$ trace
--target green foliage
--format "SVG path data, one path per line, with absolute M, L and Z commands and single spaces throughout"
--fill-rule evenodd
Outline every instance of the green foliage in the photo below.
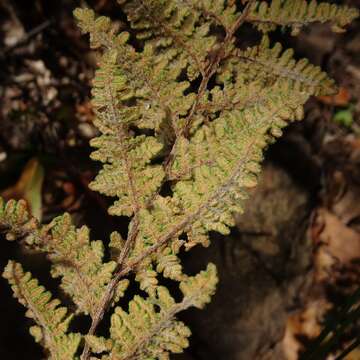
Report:
M 39 250 L 47 253 L 52 265 L 51 276 L 56 277 L 61 277 L 61 288 L 70 296 L 77 306 L 77 311 L 94 316 L 100 301 L 116 267 L 116 261 L 103 262 L 104 246 L 102 241 L 89 241 L 89 229 L 84 226 L 77 230 L 72 224 L 70 214 L 65 214 L 55 219 L 48 225 L 42 226 L 29 214 L 25 202 L 11 200 L 1 207 L 0 218 L 1 227 L 6 230 L 11 228 L 6 237 L 10 240 L 20 237 L 25 237 L 27 243 Z M 122 296 L 128 284 L 128 279 L 123 279 L 115 291 L 117 300 Z
M 283 53 L 281 43 L 276 43 L 272 48 L 270 45 L 269 36 L 264 36 L 261 42 L 258 46 L 252 47 L 244 51 L 238 51 L 237 54 L 240 62 L 236 64 L 238 71 L 242 70 L 246 77 L 241 81 L 256 79 L 272 83 L 277 78 L 281 78 L 288 82 L 289 86 L 296 91 L 303 91 L 309 94 L 314 95 L 332 94 L 337 92 L 334 81 L 327 76 L 320 68 L 309 63 L 308 59 L 302 59 L 298 61 L 293 59 L 294 53 L 293 49 L 286 49 Z
M 3 273 L 3 277 L 7 279 L 12 288 L 14 295 L 22 305 L 27 308 L 26 316 L 33 319 L 37 325 L 31 327 L 30 332 L 37 342 L 41 343 L 45 347 L 49 353 L 49 357 L 54 360 L 64 360 L 73 359 L 79 345 L 81 338 L 80 334 L 67 332 L 72 316 L 67 314 L 68 310 L 64 307 L 59 307 L 60 301 L 56 299 L 51 299 L 51 295 L 44 287 L 39 285 L 37 280 L 33 278 L 29 272 L 24 273 L 21 265 L 10 260 Z
M 84 226 L 79 229 L 77 229 L 72 225 L 70 215 L 64 213 L 64 215 L 52 221 L 50 235 L 47 240 L 43 245 L 42 249 L 48 253 L 49 257 L 53 264 L 51 273 L 53 277 L 61 277 L 61 288 L 70 296 L 77 306 L 79 311 L 94 317 L 99 304 L 106 288 L 111 279 L 117 263 L 114 260 L 103 264 L 104 248 L 103 241 L 89 241 L 89 229 Z M 121 298 L 128 285 L 128 279 L 123 279 L 117 288 L 117 298 Z
M 11 200 L 6 203 L 0 197 L 0 230 L 5 231 L 6 233 L 6 239 L 10 241 L 19 238 L 26 238 L 30 243 L 34 239 L 38 239 L 40 235 L 37 230 L 38 230 L 38 221 L 30 215 L 27 206 L 26 202 L 23 200 L 18 201 Z
M 101 359 L 112 359 L 116 358 L 123 359 L 169 359 L 169 352 L 179 353 L 189 345 L 187 338 L 190 336 L 191 332 L 184 324 L 174 318 L 177 313 L 191 306 L 201 308 L 210 301 L 210 297 L 215 291 L 217 281 L 216 270 L 214 264 L 209 264 L 207 270 L 200 273 L 194 277 L 190 277 L 185 281 L 180 283 L 180 288 L 184 296 L 180 303 L 176 303 L 166 288 L 162 286 L 156 287 L 156 296 L 145 299 L 137 295 L 130 301 L 128 313 L 118 306 L 111 318 L 110 339 L 92 336 L 87 336 L 86 340 L 95 353 L 108 352 Z
M 244 211 L 244 200 L 248 197 L 249 189 L 256 185 L 264 150 L 282 134 L 282 130 L 288 123 L 303 118 L 303 105 L 311 95 L 331 94 L 336 91 L 334 84 L 320 69 L 303 60 L 295 61 L 292 50 L 283 50 L 280 44 L 273 45 L 265 34 L 259 44 L 244 50 L 236 48 L 236 31 L 247 21 L 262 31 L 274 30 L 278 25 L 291 27 L 294 34 L 304 25 L 315 21 L 331 23 L 336 32 L 357 16 L 357 10 L 345 7 L 312 2 L 307 5 L 303 0 L 274 0 L 269 7 L 265 2 L 245 1 L 242 9 L 237 8 L 234 1 L 216 0 L 120 0 L 121 5 L 130 25 L 129 31 L 121 31 L 105 16 L 98 17 L 90 9 L 76 9 L 74 14 L 83 33 L 89 33 L 91 48 L 98 50 L 98 66 L 92 88 L 95 123 L 101 134 L 90 142 L 95 149 L 90 157 L 103 163 L 103 167 L 90 185 L 91 189 L 116 199 L 108 213 L 129 217 L 130 223 L 126 240 L 116 232 L 111 235 L 108 261 L 101 241 L 90 241 L 88 228 L 75 229 L 68 214 L 55 218 L 49 225 L 41 226 L 27 212 L 23 202 L 10 202 L 0 207 L 0 229 L 7 231 L 9 240 L 19 237 L 47 254 L 52 263 L 52 276 L 61 278 L 61 288 L 74 304 L 74 313 L 90 315 L 92 323 L 83 343 L 81 359 L 86 360 L 94 353 L 105 359 L 168 359 L 171 352 L 180 352 L 188 345 L 189 329 L 174 316 L 191 306 L 202 308 L 214 293 L 217 280 L 216 269 L 211 263 L 206 270 L 192 277 L 187 275 L 182 267 L 179 254 L 197 245 L 209 246 L 209 231 L 227 234 L 234 223 L 233 214 Z M 129 284 L 127 276 L 134 272 L 135 280 L 146 296 L 134 295 L 126 312 L 119 302 Z M 184 296 L 178 304 L 162 284 L 158 274 L 177 282 Z M 108 338 L 96 335 L 97 327 L 110 307 L 114 306 Z
M 352 126 L 354 122 L 353 110 L 351 106 L 348 107 L 348 108 L 340 110 L 338 110 L 335 114 L 333 118 L 333 121 L 339 124 L 351 129 Z
M 94 190 L 110 196 L 116 196 L 120 199 L 110 208 L 110 213 L 116 215 L 125 215 L 129 216 L 145 205 L 149 197 L 158 189 L 163 177 L 161 166 L 148 164 L 161 149 L 162 145 L 153 137 L 140 136 L 134 137 L 130 135 L 128 126 L 117 121 L 122 117 L 121 111 L 118 110 L 122 102 L 127 101 L 132 95 L 126 84 L 127 80 L 116 62 L 118 52 L 111 50 L 103 56 L 100 68 L 95 75 L 93 92 L 94 98 L 93 102 L 98 118 L 98 122 L 103 133 L 101 137 L 92 140 L 91 145 L 99 149 L 92 154 L 93 159 L 106 163 L 103 169 L 89 187 Z
M 308 1 L 304 0 L 273 0 L 270 4 L 266 1 L 257 1 L 253 3 L 248 21 L 256 25 L 258 29 L 265 32 L 274 30 L 278 26 L 290 26 L 292 30 L 292 35 L 297 35 L 303 26 L 316 22 L 325 23 L 330 23 L 333 31 L 338 32 L 346 31 L 342 28 L 347 25 L 358 16 L 358 10 L 345 6 L 340 6 L 323 2 L 319 3 L 315 0 Z

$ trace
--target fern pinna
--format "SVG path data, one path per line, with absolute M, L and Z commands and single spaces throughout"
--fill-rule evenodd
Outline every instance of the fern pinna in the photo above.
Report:
M 334 31 L 339 31 L 358 15 L 358 10 L 348 7 L 302 0 L 244 1 L 240 4 L 230 0 L 119 0 L 120 5 L 129 22 L 130 31 L 120 31 L 106 16 L 97 17 L 91 9 L 77 9 L 74 13 L 82 32 L 90 34 L 91 48 L 99 50 L 98 67 L 93 84 L 93 104 L 96 114 L 95 124 L 101 135 L 90 142 L 94 149 L 92 158 L 103 163 L 102 169 L 90 185 L 91 190 L 116 198 L 108 213 L 130 217 L 127 239 L 123 239 L 117 231 L 111 235 L 110 248 L 111 258 L 105 260 L 103 242 L 90 240 L 88 227 L 76 229 L 67 213 L 42 226 L 30 215 L 23 201 L 2 203 L 0 210 L 0 226 L 10 240 L 18 238 L 46 253 L 53 264 L 51 275 L 61 279 L 61 287 L 77 307 L 73 312 L 62 306 L 17 263 L 10 261 L 4 272 L 14 291 L 14 295 L 28 310 L 27 315 L 37 323 L 29 331 L 44 347 L 49 358 L 58 359 L 168 359 L 170 353 L 178 353 L 188 346 L 189 329 L 175 317 L 177 313 L 191 306 L 201 308 L 209 302 L 217 283 L 216 267 L 212 264 L 195 276 L 184 274 L 178 254 L 197 245 L 209 246 L 209 231 L 227 234 L 234 223 L 233 214 L 241 212 L 249 189 L 256 185 L 264 149 L 280 135 L 287 123 L 303 118 L 303 105 L 311 95 L 322 95 L 336 93 L 334 83 L 321 70 L 304 59 L 296 61 L 292 49 L 283 50 L 279 43 L 271 44 L 269 33 L 278 27 L 289 28 L 293 35 L 314 22 L 329 23 Z M 253 26 L 262 33 L 261 42 L 242 50 L 236 46 L 236 33 L 242 25 Z M 128 286 L 130 273 L 134 273 L 135 279 L 147 296 L 134 295 L 126 310 L 118 305 Z M 90 316 L 92 322 L 88 334 L 71 333 L 68 329 L 72 317 L 78 314 Z M 177 282 L 184 298 L 176 303 L 167 289 L 159 283 L 159 274 Z M 107 338 L 97 335 L 97 328 L 106 311 L 112 311 L 111 322 Z M 171 186 L 171 194 L 163 195 L 162 188 Z

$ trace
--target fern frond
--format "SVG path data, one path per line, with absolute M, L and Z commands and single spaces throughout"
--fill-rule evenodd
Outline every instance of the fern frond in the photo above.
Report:
M 190 131 L 192 135 L 205 123 L 211 122 L 228 113 L 250 109 L 265 103 L 269 100 L 269 94 L 283 92 L 285 87 L 292 91 L 301 91 L 308 95 L 331 94 L 337 92 L 333 81 L 318 67 L 312 65 L 305 59 L 296 62 L 292 57 L 293 53 L 291 48 L 282 53 L 280 44 L 270 47 L 268 38 L 264 37 L 261 43 L 257 46 L 242 50 L 234 50 L 234 56 L 226 60 L 220 67 L 217 79 L 218 84 L 204 94 L 203 98 L 199 102 L 199 107 Z M 177 149 L 178 159 L 168 173 L 169 178 L 173 180 L 185 179 L 190 176 L 190 172 L 193 168 L 201 166 L 209 160 L 198 156 L 198 161 L 191 160 L 187 148 L 188 139 L 179 139 Z
M 181 262 L 177 255 L 184 244 L 184 240 L 173 239 L 170 245 L 161 248 L 142 262 L 136 269 L 136 279 L 140 284 L 140 288 L 145 291 L 151 296 L 154 296 L 158 283 L 157 275 L 161 272 L 164 277 L 177 281 L 184 281 L 187 277 L 183 272 Z M 137 250 L 140 254 L 143 250 L 143 244 L 137 242 L 137 245 L 140 245 L 138 249 L 136 245 L 132 255 L 134 256 Z M 145 217 L 141 218 L 145 220 Z
M 115 260 L 103 263 L 104 245 L 102 241 L 90 241 L 88 228 L 84 226 L 77 230 L 73 224 L 69 214 L 65 214 L 55 219 L 48 225 L 41 226 L 36 219 L 29 214 L 25 202 L 10 200 L 5 204 L 0 197 L 0 225 L 7 233 L 7 238 L 14 239 L 20 237 L 25 237 L 26 243 L 47 254 L 52 263 L 51 273 L 53 277 L 61 277 L 61 287 L 72 299 L 77 306 L 79 312 L 90 315 L 94 317 L 98 306 L 104 294 L 106 288 L 112 277 L 117 264 Z M 115 289 L 115 301 L 122 297 L 129 281 L 124 278 Z M 113 245 L 115 235 L 112 235 Z
M 93 46 L 103 46 L 106 50 L 100 62 L 100 67 L 94 81 L 94 102 L 98 117 L 96 124 L 104 135 L 92 141 L 92 145 L 97 148 L 92 157 L 105 163 L 104 167 L 90 187 L 109 196 L 116 196 L 120 199 L 109 209 L 111 214 L 129 216 L 147 206 L 157 192 L 165 177 L 176 180 L 189 176 L 189 171 L 202 164 L 187 164 L 188 156 L 184 154 L 180 168 L 173 167 L 164 174 L 161 166 L 150 164 L 155 157 L 162 154 L 177 136 L 173 152 L 178 153 L 183 150 L 180 133 L 185 123 L 191 123 L 191 132 L 206 120 L 209 109 L 217 116 L 224 102 L 207 101 L 210 97 L 219 99 L 222 91 L 199 89 L 199 93 L 183 94 L 188 91 L 189 81 L 177 81 L 181 72 L 190 69 L 196 62 L 189 52 L 190 48 L 208 57 L 217 56 L 223 51 L 222 56 L 228 58 L 231 52 L 235 53 L 237 60 L 221 62 L 218 73 L 218 79 L 224 78 L 224 74 L 230 71 L 228 65 L 239 74 L 245 74 L 242 79 L 238 77 L 231 87 L 228 82 L 224 99 L 239 99 L 242 90 L 249 94 L 247 86 L 255 82 L 254 91 L 267 86 L 281 77 L 289 81 L 297 91 L 305 91 L 311 94 L 328 94 L 334 91 L 333 84 L 320 69 L 302 60 L 295 62 L 291 49 L 281 53 L 280 43 L 271 48 L 265 37 L 260 45 L 245 51 L 235 50 L 231 41 L 222 51 L 215 44 L 216 37 L 207 35 L 211 24 L 219 20 L 227 34 L 239 17 L 234 5 L 209 0 L 198 2 L 183 0 L 180 7 L 178 2 L 169 0 L 164 2 L 136 0 L 132 1 L 120 1 L 138 38 L 143 42 L 143 51 L 139 52 L 126 43 L 129 36 L 125 31 L 117 35 L 108 18 L 96 17 L 92 11 L 78 9 L 75 13 L 84 32 L 90 32 Z M 141 135 L 134 138 L 129 130 L 130 125 L 140 128 L 155 128 L 155 137 Z M 250 104 L 246 99 L 224 103 L 232 111 Z M 287 5 L 274 1 L 271 9 L 271 17 L 277 15 L 276 9 L 287 9 Z M 205 65 L 210 58 L 199 61 Z M 190 118 L 186 117 L 191 108 Z M 323 13 L 319 4 L 319 14 Z M 203 47 L 197 45 L 198 40 Z M 338 9 L 337 16 L 342 12 Z
M 29 243 L 38 242 L 41 237 L 41 235 L 38 230 L 39 225 L 37 220 L 30 214 L 26 203 L 24 200 L 14 201 L 16 200 L 11 200 L 5 203 L 1 197 L 0 200 L 0 231 L 6 232 L 6 239 L 10 241 L 20 238 L 25 238 L 26 242 Z
M 127 44 L 129 36 L 128 32 L 121 32 L 119 35 L 115 34 L 109 23 L 110 19 L 103 17 L 95 18 L 94 12 L 87 9 L 77 9 L 74 13 L 79 21 L 79 25 L 85 33 L 89 32 L 92 45 L 97 47 L 102 46 L 109 52 L 118 52 L 115 56 L 123 81 L 123 92 L 128 93 L 128 99 L 124 98 L 124 103 L 119 102 L 118 112 L 119 116 L 118 120 L 125 124 L 131 124 L 143 128 L 155 129 L 164 139 L 173 137 L 177 127 L 176 121 L 178 117 L 185 114 L 191 106 L 194 99 L 194 94 L 184 94 L 190 85 L 188 81 L 176 81 L 187 64 L 186 57 L 176 49 L 170 49 L 167 41 L 162 40 L 157 44 L 146 42 L 142 52 L 137 52 L 131 45 Z M 95 123 L 102 129 L 106 125 L 106 121 L 102 126 L 102 120 Z M 97 25 L 98 22 L 108 24 L 100 29 Z M 100 69 L 99 74 L 105 73 Z
M 151 296 L 155 296 L 156 289 L 158 285 L 157 272 L 155 271 L 151 261 L 151 259 L 149 259 L 142 262 L 141 266 L 137 268 L 135 280 L 139 282 L 140 288 L 141 290 L 145 291 Z
M 129 304 L 129 311 L 126 312 L 117 306 L 111 318 L 110 339 L 101 338 L 87 335 L 86 340 L 96 353 L 110 352 L 108 355 L 104 355 L 102 359 L 120 359 L 124 360 L 135 359 L 139 360 L 152 359 L 169 359 L 169 352 L 178 353 L 188 346 L 188 338 L 191 334 L 189 329 L 181 322 L 174 318 L 177 313 L 192 306 L 203 308 L 209 301 L 215 290 L 217 280 L 216 269 L 213 264 L 209 264 L 207 270 L 200 273 L 194 277 L 190 277 L 184 282 L 180 283 L 180 288 L 184 296 L 180 303 L 176 303 L 165 287 L 160 286 L 156 288 L 156 297 L 143 298 L 136 295 Z
M 330 23 L 333 31 L 338 32 L 343 32 L 345 26 L 359 16 L 359 11 L 355 8 L 322 2 L 319 3 L 315 0 L 308 1 L 306 0 L 274 0 L 270 2 L 264 1 L 256 1 L 252 6 L 247 21 L 255 24 L 259 30 L 265 32 L 274 30 L 278 26 L 288 26 L 292 28 L 292 34 L 297 35 L 303 26 L 316 22 L 325 23 Z
M 307 59 L 303 59 L 296 61 L 293 57 L 295 52 L 291 49 L 287 49 L 283 51 L 281 44 L 277 43 L 271 48 L 268 36 L 264 36 L 260 44 L 245 50 L 237 50 L 235 55 L 239 61 L 235 61 L 233 65 L 238 73 L 243 74 L 242 84 L 251 82 L 249 80 L 255 80 L 259 83 L 261 79 L 265 83 L 274 82 L 280 78 L 287 80 L 293 89 L 307 92 L 310 95 L 327 95 L 336 93 L 337 90 L 333 80 L 329 78 L 325 72 L 321 71 L 320 67 L 310 64 Z M 265 85 L 261 84 L 262 88 Z
M 145 135 L 133 136 L 129 128 L 131 124 L 133 126 L 154 128 L 161 133 L 160 140 L 172 136 L 171 132 L 175 133 L 173 118 L 185 114 L 191 105 L 192 97 L 183 94 L 188 86 L 187 82 L 174 82 L 183 67 L 178 60 L 174 59 L 176 54 L 156 54 L 152 45 L 145 46 L 143 53 L 137 53 L 131 46 L 126 44 L 126 35 L 122 34 L 115 36 L 112 32 L 108 33 L 109 25 L 100 31 L 96 26 L 97 22 L 108 24 L 105 20 L 101 22 L 102 17 L 95 20 L 93 13 L 87 10 L 78 10 L 75 14 L 80 21 L 80 25 L 86 23 L 82 27 L 84 31 L 91 29 L 94 38 L 105 38 L 102 44 L 107 49 L 101 59 L 99 69 L 95 76 L 93 93 L 94 97 L 93 102 L 97 116 L 96 124 L 103 135 L 91 142 L 92 146 L 99 149 L 92 154 L 93 159 L 102 161 L 105 165 L 103 169 L 91 184 L 91 188 L 109 196 L 116 196 L 120 199 L 109 209 L 110 214 L 130 216 L 144 206 L 161 184 L 164 174 L 160 165 L 152 165 L 151 161 L 162 150 L 163 144 L 154 137 Z M 166 134 L 162 133 L 161 127 L 166 128 Z M 121 41 L 116 40 L 121 36 Z
M 123 250 L 125 243 L 125 241 L 119 233 L 115 231 L 116 232 L 112 232 L 110 236 L 110 240 L 109 247 L 111 260 L 116 261 L 118 260 L 120 255 Z
M 90 185 L 91 189 L 98 191 L 109 196 L 116 196 L 120 199 L 108 210 L 112 215 L 130 215 L 137 212 L 140 208 L 145 206 L 148 199 L 159 186 L 163 177 L 162 166 L 149 164 L 163 146 L 154 137 L 142 135 L 134 137 L 130 135 L 129 128 L 123 121 L 119 108 L 123 99 L 128 98 L 127 89 L 124 85 L 126 81 L 116 63 L 117 51 L 104 54 L 100 68 L 97 72 L 94 82 L 94 87 L 93 91 L 94 97 L 93 103 L 98 117 L 97 122 L 103 135 L 91 141 L 92 146 L 99 149 L 90 156 L 96 160 L 102 161 L 105 165 L 96 178 Z M 121 90 L 125 90 L 122 96 Z
M 182 301 L 183 307 L 193 306 L 201 310 L 207 304 L 211 301 L 211 297 L 215 292 L 216 287 L 218 280 L 216 267 L 213 263 L 209 263 L 206 270 L 201 272 L 195 276 L 189 277 L 184 281 L 180 283 L 180 289 L 184 297 Z
M 187 277 L 183 274 L 181 262 L 177 255 L 183 242 L 180 243 L 174 251 L 174 244 L 179 243 L 175 241 L 171 245 L 171 247 L 166 247 L 161 251 L 156 254 L 156 260 L 157 264 L 156 271 L 159 273 L 163 273 L 164 278 L 168 278 L 173 280 L 180 281 L 184 280 Z
M 30 328 L 30 332 L 37 342 L 40 342 L 48 351 L 51 359 L 56 360 L 68 360 L 75 359 L 76 352 L 81 340 L 81 335 L 77 333 L 68 333 L 68 328 L 73 315 L 67 315 L 67 309 L 64 307 L 59 307 L 60 301 L 56 299 L 51 299 L 51 295 L 44 287 L 39 285 L 37 280 L 33 278 L 29 272 L 24 273 L 21 265 L 10 260 L 4 271 L 3 276 L 10 284 L 14 294 L 18 301 L 27 308 L 26 316 L 34 320 L 37 325 Z
M 135 278 L 140 284 L 140 289 L 146 291 L 150 296 L 154 296 L 158 285 L 158 281 L 157 276 L 161 272 L 164 277 L 177 281 L 184 281 L 187 277 L 183 272 L 182 266 L 180 260 L 177 255 L 180 249 L 184 244 L 184 241 L 180 241 L 175 239 L 171 242 L 171 246 L 163 247 L 158 251 L 141 263 L 135 270 L 136 274 Z
M 223 0 L 183 0 L 183 3 L 190 7 L 195 11 L 199 12 L 204 18 L 211 20 L 217 25 L 221 26 L 225 29 L 230 29 L 235 23 L 239 15 L 236 7 L 235 2 L 231 2 Z
M 233 212 L 243 212 L 242 202 L 247 197 L 248 189 L 256 185 L 262 157 L 262 152 L 269 142 L 282 134 L 281 130 L 289 121 L 301 118 L 303 114 L 302 107 L 308 97 L 307 93 L 291 91 L 287 82 L 275 92 L 270 88 L 264 102 L 241 111 L 224 112 L 223 116 L 200 128 L 188 142 L 184 142 L 186 149 L 183 153 L 189 154 L 191 161 L 196 163 L 198 157 L 207 160 L 204 164 L 193 168 L 189 179 L 181 180 L 174 184 L 172 197 L 157 196 L 151 210 L 145 210 L 140 213 L 140 224 L 139 235 L 127 264 L 129 268 L 141 262 L 147 254 L 177 240 L 181 233 L 187 232 L 189 242 L 187 248 L 191 247 L 198 243 L 207 245 L 209 240 L 207 235 L 208 231 L 216 231 L 226 235 L 229 231 L 229 227 L 234 225 Z M 181 163 L 181 159 L 175 159 L 174 166 Z
M 127 15 L 133 29 L 137 30 L 137 37 L 150 43 L 154 46 L 159 48 L 165 54 L 169 51 L 174 52 L 184 65 L 188 64 L 187 72 L 190 79 L 195 79 L 200 73 L 204 75 L 207 62 L 206 55 L 210 51 L 216 42 L 216 37 L 209 34 L 211 22 L 207 18 L 203 17 L 201 12 L 193 5 L 195 1 L 179 1 L 170 0 L 161 2 L 152 0 L 150 1 L 138 0 L 132 1 L 122 0 L 119 1 Z M 152 16 L 156 13 L 156 17 Z
M 83 33 L 89 34 L 92 48 L 101 50 L 92 90 L 95 124 L 101 134 L 90 142 L 95 149 L 90 157 L 103 163 L 102 169 L 90 185 L 91 189 L 116 199 L 108 212 L 130 218 L 127 240 L 114 231 L 109 245 L 110 261 L 104 262 L 104 244 L 100 241 L 90 241 L 88 227 L 75 228 L 68 213 L 57 218 L 43 227 L 29 214 L 23 202 L 0 202 L 0 230 L 6 231 L 9 240 L 21 237 L 47 254 L 52 262 L 52 276 L 61 278 L 60 286 L 76 305 L 76 311 L 91 316 L 91 325 L 86 336 L 81 360 L 89 360 L 91 350 L 103 359 L 142 360 L 156 359 L 167 360 L 170 353 L 178 353 L 188 346 L 189 329 L 174 317 L 177 313 L 191 306 L 201 308 L 210 301 L 217 283 L 216 267 L 211 264 L 196 276 L 184 275 L 179 256 L 180 250 L 188 250 L 198 244 L 208 247 L 211 230 L 227 235 L 234 224 L 234 213 L 241 213 L 250 188 L 256 185 L 264 150 L 278 137 L 289 122 L 302 118 L 304 102 L 312 95 L 334 93 L 334 84 L 321 70 L 304 60 L 296 61 L 292 50 L 283 50 L 279 43 L 272 46 L 265 35 L 259 45 L 243 50 L 236 48 L 236 31 L 245 21 L 250 22 L 265 33 L 280 25 L 291 27 L 294 34 L 303 26 L 313 22 L 330 22 L 335 31 L 339 31 L 358 15 L 357 9 L 301 0 L 273 0 L 270 5 L 265 1 L 243 0 L 240 12 L 234 0 L 118 0 L 130 23 L 130 32 L 122 31 L 105 16 L 97 17 L 91 9 L 77 9 L 74 14 Z M 66 333 L 71 317 L 29 273 L 24 273 L 19 264 L 10 261 L 3 274 L 13 287 L 15 297 L 30 310 L 26 313 L 39 324 L 31 329 L 31 334 L 47 348 L 52 358 L 58 360 L 74 360 L 82 335 Z M 125 278 L 131 271 L 147 296 L 134 295 L 127 312 L 117 305 L 111 318 L 110 338 L 96 336 L 96 330 L 107 309 L 115 305 L 124 294 L 130 281 Z M 184 298 L 177 303 L 165 287 L 158 285 L 163 277 L 177 281 Z
M 102 241 L 90 241 L 89 236 L 89 229 L 84 226 L 77 230 L 73 224 L 69 214 L 66 214 L 53 220 L 51 224 L 51 235 L 44 246 L 43 250 L 47 252 L 49 257 L 53 264 L 51 273 L 53 277 L 61 277 L 61 287 L 72 299 L 77 306 L 79 312 L 86 314 L 90 314 L 92 318 L 96 315 L 96 311 L 103 296 L 107 285 L 111 281 L 116 265 L 115 260 L 103 264 L 104 249 L 104 245 Z M 124 279 L 119 283 L 116 294 L 117 300 L 122 296 L 128 284 L 128 280 Z
M 191 233 L 201 223 L 204 230 L 209 231 L 213 230 L 222 233 L 228 233 L 227 226 L 233 226 L 232 212 L 242 212 L 241 201 L 246 195 L 247 189 L 256 185 L 258 173 L 260 169 L 259 164 L 262 158 L 262 151 L 273 136 L 277 137 L 282 134 L 281 130 L 288 122 L 302 116 L 302 107 L 308 97 L 307 93 L 290 91 L 287 83 L 283 88 L 279 88 L 276 94 L 271 93 L 270 89 L 265 103 L 256 105 L 239 112 L 235 111 L 227 113 L 197 131 L 189 142 L 188 151 L 196 162 L 196 155 L 209 162 L 192 170 L 192 179 L 177 182 L 174 188 L 174 201 L 178 203 L 181 208 L 186 209 L 187 214 L 191 214 Z

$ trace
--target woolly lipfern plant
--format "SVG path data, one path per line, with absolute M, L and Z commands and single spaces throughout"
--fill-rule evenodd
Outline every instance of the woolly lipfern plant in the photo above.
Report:
M 98 66 L 93 83 L 93 105 L 96 115 L 95 125 L 102 134 L 90 142 L 94 149 L 92 158 L 103 163 L 102 169 L 90 185 L 91 189 L 114 198 L 109 214 L 130 217 L 127 239 L 123 239 L 117 232 L 111 234 L 110 245 L 111 258 L 105 259 L 103 242 L 90 240 L 88 227 L 76 229 L 67 213 L 42 226 L 28 212 L 24 203 L 12 201 L 0 206 L 0 226 L 10 240 L 18 238 L 46 253 L 53 264 L 51 275 L 60 278 L 62 291 L 72 299 L 74 306 L 71 311 L 60 305 L 20 264 L 10 261 L 3 274 L 14 290 L 14 295 L 28 310 L 27 314 L 36 324 L 29 331 L 45 349 L 49 358 L 58 360 L 99 358 L 104 359 L 168 359 L 170 353 L 178 353 L 188 346 L 189 329 L 175 317 L 177 313 L 192 306 L 200 308 L 209 302 L 217 283 L 216 267 L 211 264 L 196 276 L 188 276 L 182 269 L 179 253 L 198 245 L 209 246 L 209 231 L 227 234 L 234 223 L 233 214 L 241 212 L 249 189 L 256 185 L 264 148 L 282 134 L 282 129 L 290 122 L 302 118 L 304 104 L 310 96 L 336 93 L 334 83 L 321 70 L 304 59 L 295 61 L 292 49 L 283 50 L 279 43 L 271 45 L 268 34 L 277 27 L 290 28 L 292 35 L 314 22 L 329 23 L 334 31 L 339 31 L 358 15 L 358 11 L 348 7 L 302 0 L 244 1 L 240 4 L 230 0 L 120 0 L 120 5 L 128 20 L 129 31 L 121 31 L 106 17 L 97 17 L 91 9 L 76 9 L 75 14 L 82 32 L 90 34 L 91 48 L 99 50 Z M 263 33 L 260 43 L 243 50 L 236 46 L 238 29 L 247 22 Z M 83 313 L 92 319 L 88 334 L 71 333 L 71 318 Z M 145 295 L 136 295 L 125 305 L 118 302 L 126 293 L 131 272 Z M 178 283 L 183 296 L 179 302 L 175 301 L 166 287 L 159 283 L 159 274 Z M 98 327 L 106 312 L 111 312 L 111 323 L 107 335 L 99 336 Z M 171 188 L 170 195 L 163 195 L 164 187 Z

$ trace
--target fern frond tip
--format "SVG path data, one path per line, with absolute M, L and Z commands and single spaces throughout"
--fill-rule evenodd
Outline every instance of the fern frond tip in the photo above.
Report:
M 75 355 L 80 344 L 81 340 L 81 335 L 76 333 L 68 333 L 69 324 L 72 318 L 65 307 L 59 307 L 60 301 L 56 299 L 52 299 L 50 293 L 34 279 L 29 272 L 24 272 L 22 266 L 14 261 L 9 261 L 3 273 L 3 277 L 8 281 L 12 288 L 14 296 L 23 305 L 27 308 L 26 316 L 33 319 L 37 325 L 30 327 L 30 334 L 48 350 L 52 359 L 57 360 L 75 360 Z

